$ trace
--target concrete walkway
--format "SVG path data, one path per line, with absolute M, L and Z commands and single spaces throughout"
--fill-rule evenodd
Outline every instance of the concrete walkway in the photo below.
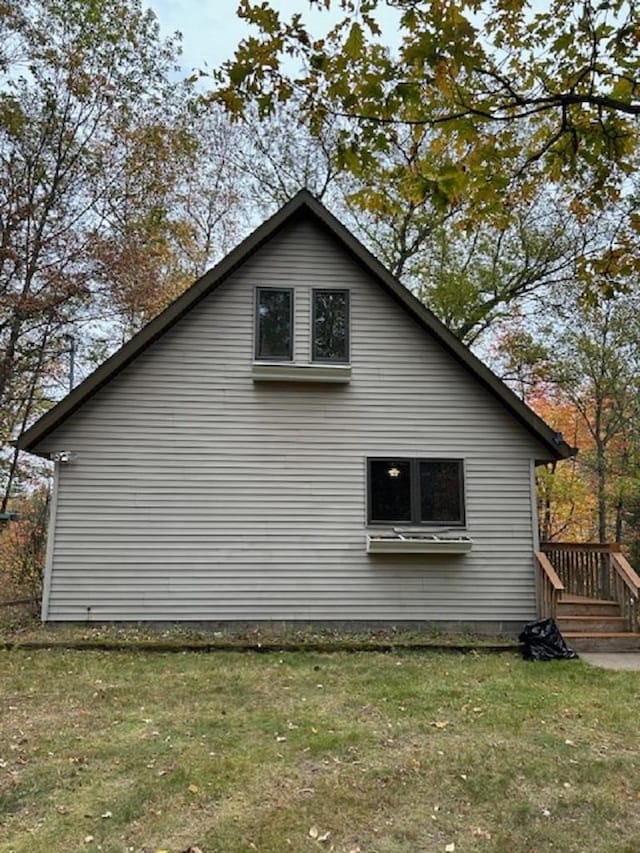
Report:
M 640 671 L 640 652 L 610 652 L 602 653 L 590 652 L 580 653 L 580 658 L 591 665 L 607 669 L 617 670 Z

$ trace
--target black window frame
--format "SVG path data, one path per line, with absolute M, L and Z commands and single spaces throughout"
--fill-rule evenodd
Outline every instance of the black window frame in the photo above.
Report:
M 382 456 L 380 457 L 367 457 L 366 464 L 367 486 L 367 521 L 368 525 L 408 527 L 410 526 L 466 527 L 466 513 L 464 460 L 459 457 L 418 457 Z M 423 520 L 421 518 L 420 464 L 432 462 L 448 462 L 457 464 L 459 489 L 458 493 L 460 516 L 459 520 L 450 521 L 434 520 Z M 387 462 L 391 464 L 404 462 L 409 463 L 410 471 L 410 483 L 411 521 L 394 519 L 382 520 L 372 518 L 372 480 L 371 467 L 373 462 Z
M 257 286 L 255 292 L 254 329 L 254 360 L 261 362 L 276 363 L 293 362 L 294 338 L 295 331 L 294 324 L 294 301 L 295 297 L 294 288 L 290 287 L 281 287 Z M 260 355 L 261 338 L 260 309 L 260 296 L 262 292 L 284 292 L 290 294 L 290 300 L 289 323 L 290 328 L 289 343 L 289 351 L 287 356 L 269 357 Z
M 312 288 L 311 299 L 311 359 L 312 363 L 327 364 L 350 364 L 350 356 L 351 336 L 350 332 L 351 318 L 351 301 L 350 290 L 347 288 L 343 288 L 321 287 L 323 288 Z M 338 359 L 334 358 L 322 358 L 316 357 L 315 351 L 316 337 L 316 301 L 315 296 L 319 293 L 340 293 L 345 295 L 347 319 L 346 320 L 346 357 Z

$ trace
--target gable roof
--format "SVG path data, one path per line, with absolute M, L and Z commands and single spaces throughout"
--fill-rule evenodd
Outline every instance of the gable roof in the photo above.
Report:
M 352 233 L 343 225 L 307 190 L 302 190 L 151 321 L 64 398 L 41 417 L 15 441 L 16 447 L 32 452 L 40 442 L 69 418 L 101 388 L 113 379 L 142 352 L 157 340 L 199 302 L 213 291 L 253 254 L 288 223 L 302 217 L 309 217 L 331 233 L 347 251 L 388 293 L 399 304 L 505 407 L 539 441 L 548 449 L 550 459 L 567 458 L 576 452 L 512 391 L 457 338 L 452 334 L 442 322 L 374 257 Z

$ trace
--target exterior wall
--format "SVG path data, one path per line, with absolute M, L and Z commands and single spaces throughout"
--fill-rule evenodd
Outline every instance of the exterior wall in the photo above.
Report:
M 522 426 L 428 335 L 327 234 L 309 221 L 288 226 L 39 446 L 41 450 L 72 452 L 72 462 L 60 465 L 48 609 L 48 620 L 351 620 L 517 622 L 535 616 L 531 463 L 546 453 Z M 465 465 L 466 532 L 475 542 L 467 556 L 367 556 L 365 457 L 379 455 L 462 457 Z M 252 382 L 254 292 L 257 285 L 295 287 L 295 359 L 310 360 L 310 287 L 337 286 L 351 289 L 351 382 L 344 385 Z

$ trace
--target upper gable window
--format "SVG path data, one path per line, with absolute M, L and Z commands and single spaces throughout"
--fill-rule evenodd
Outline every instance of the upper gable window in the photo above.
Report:
M 291 361 L 293 357 L 293 289 L 258 288 L 256 298 L 256 359 L 268 361 Z
M 432 524 L 465 525 L 463 480 L 463 464 L 461 459 L 422 459 L 385 458 L 368 460 L 369 522 L 377 523 Z
M 312 360 L 322 362 L 333 362 L 344 363 L 349 362 L 349 291 L 338 289 L 314 289 L 312 295 Z

